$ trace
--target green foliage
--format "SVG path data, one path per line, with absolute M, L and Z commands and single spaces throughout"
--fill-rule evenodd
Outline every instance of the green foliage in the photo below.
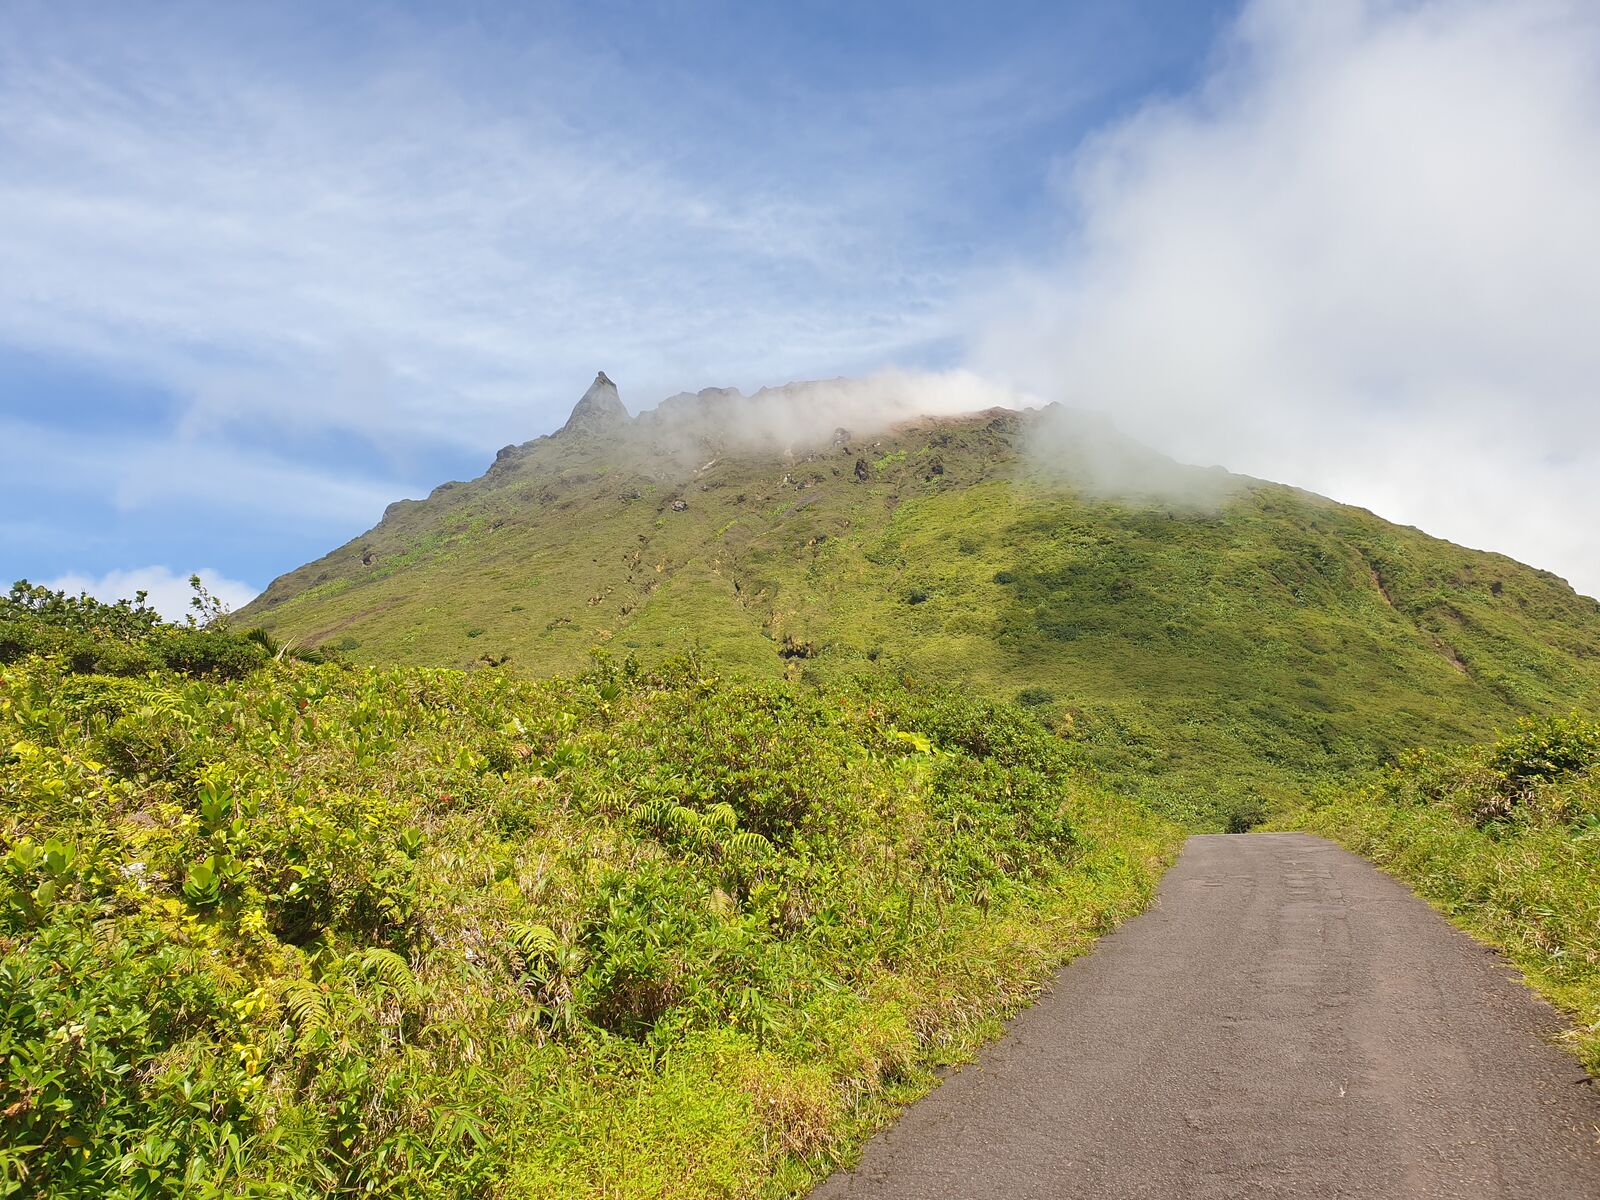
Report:
M 0 669 L 0 1190 L 58 1197 L 405 1195 L 409 1197 L 792 1194 L 826 1171 L 890 1110 L 933 1082 L 932 1067 L 965 1055 L 1057 963 L 1146 899 L 1177 831 L 1078 777 L 1073 749 L 1022 711 L 879 680 L 814 689 L 719 681 L 693 657 L 652 672 L 600 656 L 584 677 L 531 684 L 497 671 L 371 670 L 281 661 L 232 678 L 162 672 L 135 679 L 76 673 L 62 658 L 33 656 Z
M 1234 799 L 1229 806 L 1226 818 L 1226 832 L 1235 834 L 1244 833 L 1261 824 L 1268 818 L 1265 805 L 1259 797 L 1242 796 Z
M 581 669 L 589 646 L 620 641 L 654 665 L 698 641 L 722 669 L 748 679 L 804 678 L 832 687 L 869 662 L 920 681 L 1001 699 L 1050 691 L 1049 718 L 1094 766 L 1197 828 L 1220 829 L 1253 796 L 1276 808 L 1319 779 L 1373 768 L 1411 747 L 1484 739 L 1524 714 L 1567 711 L 1600 688 L 1600 607 L 1553 577 L 1289 488 L 1165 464 L 1169 496 L 1107 496 L 1072 448 L 1046 459 L 1025 416 L 912 422 L 855 445 L 796 447 L 793 457 L 711 447 L 679 459 L 645 431 L 591 439 L 546 438 L 479 479 L 393 509 L 375 530 L 276 582 L 246 614 L 286 634 L 356 640 L 365 660 L 467 667 L 487 660 L 528 676 Z M 618 502 L 656 487 L 663 497 L 693 487 L 694 503 L 658 526 L 656 505 Z M 944 471 L 931 482 L 919 465 L 937 458 Z
M 1293 819 L 1304 827 L 1339 841 L 1400 877 L 1472 933 L 1505 949 L 1531 982 L 1577 1020 L 1570 1042 L 1591 1070 L 1600 1075 L 1600 721 L 1583 715 L 1523 722 L 1493 743 L 1410 755 L 1369 782 L 1321 788 Z
M 58 658 L 74 672 L 129 676 L 164 670 L 217 678 L 236 678 L 262 665 L 271 653 L 265 633 L 236 633 L 227 628 L 219 606 L 194 577 L 196 610 L 210 622 L 203 625 L 195 617 L 186 625 L 170 624 L 145 603 L 145 594 L 109 605 L 86 595 L 74 597 L 19 581 L 0 602 L 0 663 L 17 662 L 33 654 Z
M 159 613 L 146 604 L 147 593 L 139 592 L 134 599 L 107 604 L 85 594 L 75 597 L 21 580 L 13 585 L 8 596 L 0 600 L 0 618 L 7 622 L 30 623 L 38 627 L 63 630 L 129 643 L 142 642 L 166 623 Z
M 21 940 L 9 939 L 0 965 L 0 1078 L 6 1103 L 0 1114 L 0 1188 L 36 1196 L 127 1197 L 226 1194 L 223 1181 L 240 1173 L 250 1079 L 233 1054 L 224 1053 L 236 1023 L 224 986 L 194 952 L 154 925 L 129 919 L 107 926 L 88 904 L 60 901 Z
M 1574 715 L 1568 719 L 1523 720 L 1514 733 L 1501 739 L 1492 747 L 1487 764 L 1505 779 L 1508 789 L 1522 789 L 1538 781 L 1554 780 L 1586 770 L 1600 763 L 1600 723 Z

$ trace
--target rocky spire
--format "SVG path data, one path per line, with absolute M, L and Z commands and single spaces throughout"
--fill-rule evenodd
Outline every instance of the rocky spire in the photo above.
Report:
M 629 420 L 629 414 L 621 401 L 615 385 L 602 370 L 597 375 L 594 382 L 575 406 L 565 425 L 559 430 L 557 434 L 602 432 Z

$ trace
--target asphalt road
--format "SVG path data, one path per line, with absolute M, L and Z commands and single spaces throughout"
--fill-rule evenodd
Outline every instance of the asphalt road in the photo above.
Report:
M 1573 1058 L 1548 1041 L 1562 1024 L 1497 955 L 1455 930 L 1395 881 L 1326 841 L 1302 834 L 1194 836 L 1162 885 L 1158 904 L 1061 971 L 1052 989 L 974 1064 L 956 1073 L 870 1144 L 857 1170 L 833 1175 L 811 1200 L 936 1200 L 946 1198 L 1520 1197 L 1560 1200 L 1600 1197 L 1600 1095 Z

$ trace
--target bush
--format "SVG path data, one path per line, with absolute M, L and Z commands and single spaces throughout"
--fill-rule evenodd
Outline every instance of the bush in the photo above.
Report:
M 1227 807 L 1226 831 L 1231 834 L 1244 834 L 1267 820 L 1267 812 L 1263 802 L 1259 797 L 1248 796 L 1234 799 Z
M 829 690 L 722 684 L 693 656 L 654 674 L 603 659 L 583 678 L 532 684 L 495 671 L 371 670 L 274 660 L 236 676 L 228 647 L 262 660 L 269 646 L 248 636 L 180 637 L 161 627 L 137 645 L 184 647 L 183 667 L 133 679 L 74 674 L 63 658 L 33 655 L 0 670 L 0 1128 L 0 1189 L 54 1196 L 396 1195 L 429 1197 L 638 1195 L 669 1171 L 675 1196 L 753 1194 L 774 1174 L 799 1186 L 860 1137 L 862 1109 L 932 1084 L 931 1064 L 965 1052 L 1058 961 L 1146 898 L 1174 831 L 1074 777 L 1069 750 L 1024 711 L 876 682 Z M 653 1146 L 696 1148 L 640 1157 L 631 1129 L 650 1128 Z
M 264 664 L 268 657 L 266 649 L 254 639 L 222 629 L 192 629 L 174 628 L 149 642 L 148 650 L 166 667 L 182 674 L 219 679 L 239 678 Z
M 1503 777 L 1513 790 L 1536 780 L 1551 780 L 1586 770 L 1600 762 L 1600 723 L 1575 715 L 1563 718 L 1533 718 L 1520 721 L 1515 732 L 1496 741 L 1488 755 L 1488 764 Z
M 19 581 L 0 602 L 0 664 L 17 662 L 31 655 L 57 656 L 74 673 L 132 677 L 164 668 L 188 675 L 220 679 L 241 677 L 264 663 L 277 649 L 268 635 L 258 629 L 234 634 L 221 619 L 205 625 L 168 623 L 144 604 L 145 594 L 109 605 L 86 595 L 74 597 Z M 197 601 L 216 617 L 215 605 L 196 581 Z
M 11 1103 L 0 1113 L 0 1184 L 18 1185 L 26 1169 L 26 1194 L 67 1198 L 195 1195 L 227 1173 L 247 1109 L 240 1096 L 249 1083 L 235 1056 L 212 1052 L 234 1026 L 233 1014 L 214 975 L 157 927 L 93 931 L 81 910 L 65 906 L 0 958 L 1 1078 Z

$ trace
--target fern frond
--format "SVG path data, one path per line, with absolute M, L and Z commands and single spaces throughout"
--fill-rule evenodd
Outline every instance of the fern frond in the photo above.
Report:
M 520 971 L 534 971 L 540 963 L 547 962 L 556 957 L 562 948 L 561 940 L 548 926 L 537 923 L 519 923 L 511 926 L 507 931 L 507 942 L 518 960 L 517 966 Z
M 358 965 L 359 973 L 377 982 L 399 998 L 408 1005 L 415 1005 L 421 1001 L 421 990 L 409 963 L 403 956 L 391 950 L 370 946 L 361 953 Z
M 764 858 L 774 850 L 771 842 L 761 834 L 751 831 L 741 831 L 733 835 L 725 844 L 728 852 L 752 858 Z
M 321 986 L 306 979 L 294 979 L 286 985 L 283 994 L 284 1006 L 296 1031 L 298 1047 L 303 1051 L 310 1049 L 331 1032 L 331 1012 L 327 994 Z

